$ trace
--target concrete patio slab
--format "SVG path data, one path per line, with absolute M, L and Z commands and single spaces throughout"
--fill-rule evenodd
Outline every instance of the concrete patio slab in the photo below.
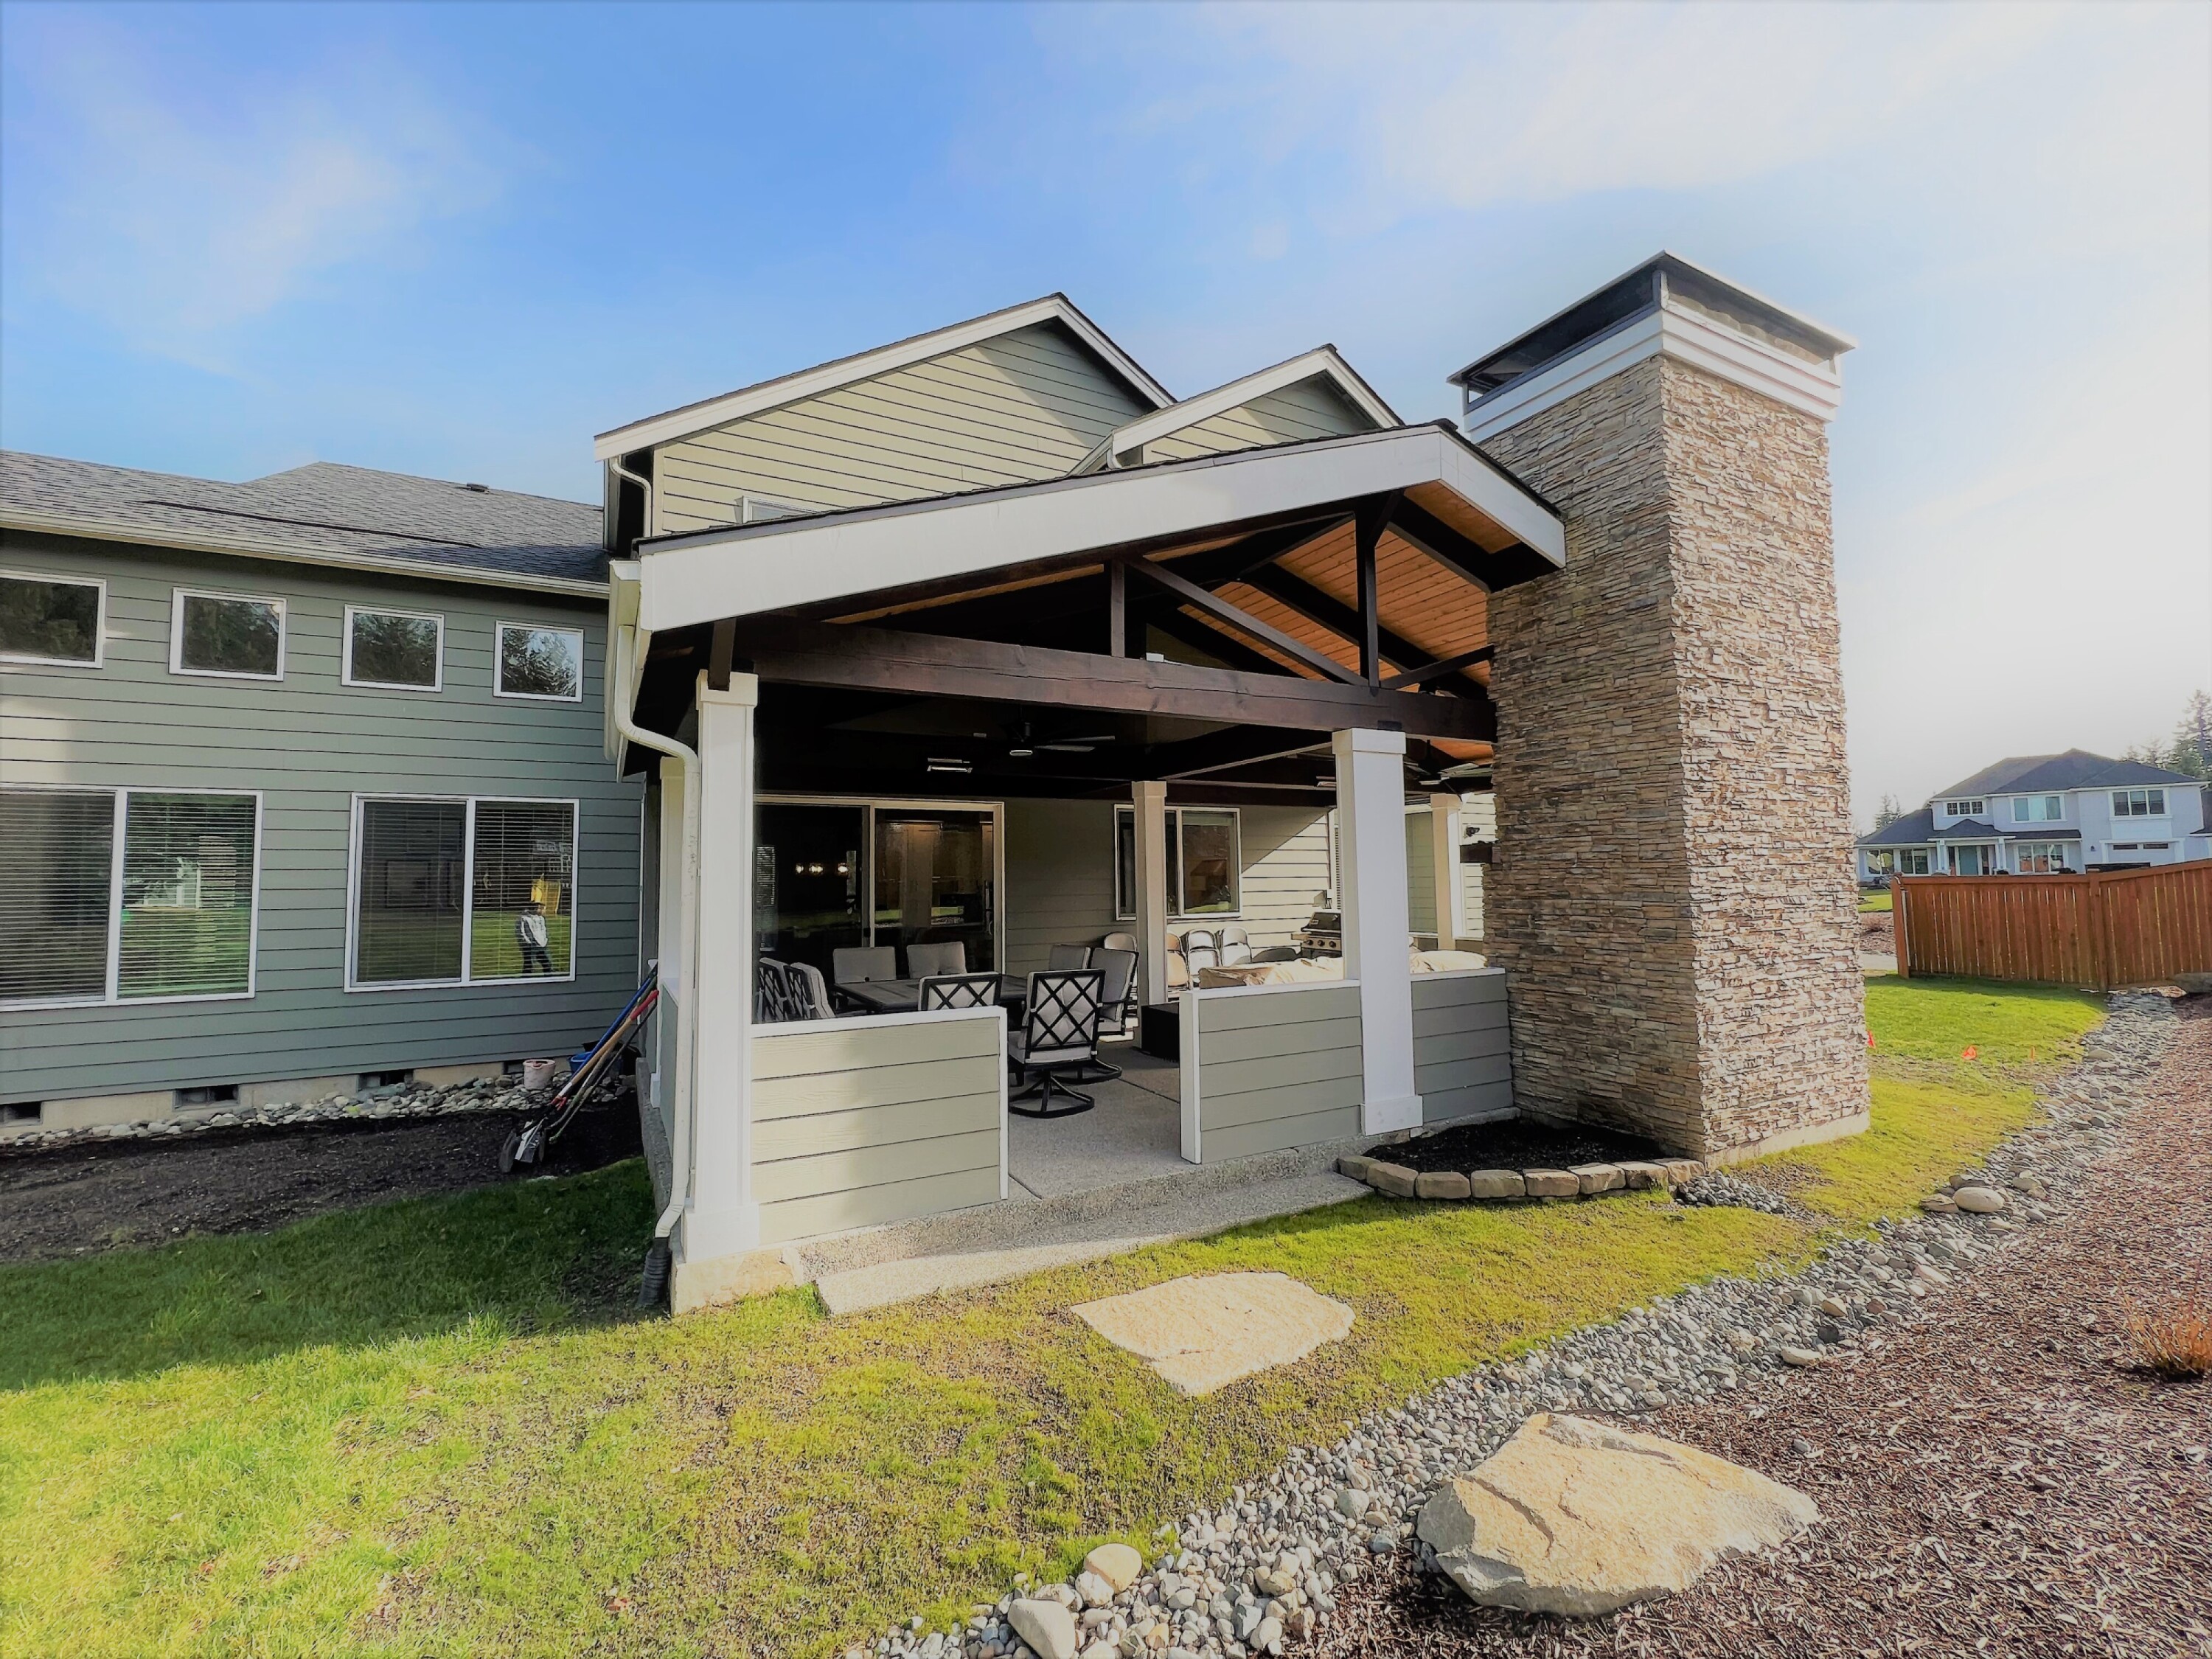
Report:
M 1280 1273 L 1237 1273 L 1180 1278 L 1134 1292 L 1079 1305 L 1071 1310 L 1109 1341 L 1142 1358 L 1177 1391 L 1188 1395 L 1206 1395 L 1245 1376 L 1295 1361 L 1323 1344 L 1343 1339 L 1353 1325 L 1353 1310 Z

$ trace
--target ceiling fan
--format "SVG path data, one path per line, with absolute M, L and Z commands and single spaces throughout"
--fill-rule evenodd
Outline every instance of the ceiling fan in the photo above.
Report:
M 1023 722 L 1018 740 L 1006 750 L 1012 758 L 1029 758 L 1039 750 L 1062 753 L 1091 753 L 1099 744 L 1115 741 L 1115 733 L 1068 735 L 1042 740 L 1036 738 L 1029 722 Z

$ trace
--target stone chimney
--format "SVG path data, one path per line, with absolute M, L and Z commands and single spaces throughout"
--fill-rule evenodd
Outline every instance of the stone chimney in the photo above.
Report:
M 1855 908 L 1826 425 L 1841 401 L 1840 358 L 1855 343 L 1674 257 L 1662 254 L 1451 377 L 1463 390 L 1467 434 L 1564 514 L 1566 568 L 1492 597 L 1498 844 L 1486 895 L 1488 951 L 1508 971 L 1516 1096 L 1524 1110 L 1632 1129 L 1695 1156 L 1725 1160 L 1862 1130 L 1869 1122 L 1863 988 L 1851 930 Z

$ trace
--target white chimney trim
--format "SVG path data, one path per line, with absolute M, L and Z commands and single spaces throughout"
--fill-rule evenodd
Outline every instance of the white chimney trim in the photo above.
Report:
M 1839 361 L 1810 362 L 1720 325 L 1705 316 L 1667 302 L 1585 343 L 1540 369 L 1480 397 L 1465 398 L 1462 423 L 1468 437 L 1477 444 L 1655 355 L 1669 356 L 1822 420 L 1832 420 L 1843 400 Z

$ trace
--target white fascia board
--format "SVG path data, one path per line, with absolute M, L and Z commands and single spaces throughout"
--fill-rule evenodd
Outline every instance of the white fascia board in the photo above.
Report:
M 1430 425 L 1287 448 L 1237 453 L 1152 468 L 1091 475 L 977 495 L 702 533 L 644 552 L 640 625 L 651 632 L 882 592 L 1164 537 L 1201 533 L 1213 526 L 1438 482 L 1558 564 L 1565 562 L 1564 529 L 1555 515 L 1455 437 Z
M 1324 378 L 1349 402 L 1382 429 L 1403 424 L 1395 413 L 1353 372 L 1333 347 L 1323 346 L 1133 421 L 1116 429 L 1102 445 L 1111 466 L 1112 457 L 1181 431 L 1267 395 L 1311 379 Z
M 1668 305 L 1637 317 L 1540 371 L 1468 403 L 1463 424 L 1470 441 L 1479 443 L 1655 355 L 1670 356 L 1822 420 L 1832 420 L 1842 403 L 1842 375 L 1837 363 L 1814 364 L 1716 324 L 1705 317 Z
M 672 441 L 908 366 L 1042 322 L 1060 322 L 1158 407 L 1171 405 L 1175 400 L 1158 383 L 1062 295 L 1054 295 L 765 382 L 603 433 L 594 440 L 594 456 L 601 461 Z
M 603 581 L 503 572 L 475 567 L 444 566 L 403 559 L 299 548 L 282 543 L 233 536 L 207 536 L 180 530 L 151 528 L 9 506 L 0 509 L 0 527 L 185 551 L 200 552 L 403 576 L 429 580 L 599 599 L 608 592 Z

